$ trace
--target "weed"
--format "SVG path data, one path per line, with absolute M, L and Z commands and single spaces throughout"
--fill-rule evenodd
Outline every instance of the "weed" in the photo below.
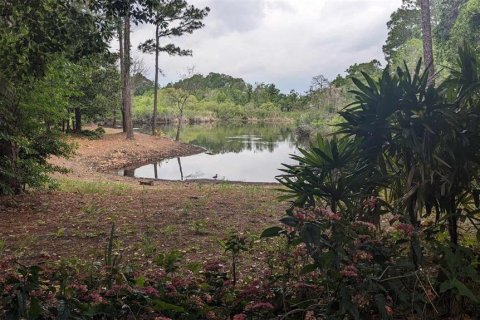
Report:
M 164 268 L 167 273 L 171 273 L 176 271 L 180 266 L 180 263 L 183 257 L 183 254 L 178 250 L 173 250 L 168 252 L 159 254 L 155 257 L 154 262 L 155 264 Z
M 172 235 L 176 232 L 177 228 L 173 225 L 168 225 L 161 229 L 161 232 L 165 234 L 166 235 Z
M 154 228 L 150 228 L 141 239 L 141 243 L 142 245 L 143 251 L 147 257 L 151 257 L 155 253 L 157 249 L 153 239 L 152 235 L 157 232 Z
M 58 228 L 56 233 L 56 237 L 59 238 L 61 238 L 64 234 L 64 229 L 62 228 Z
M 200 235 L 204 235 L 208 234 L 207 227 L 208 225 L 206 221 L 202 220 L 197 220 L 190 223 L 190 230 L 194 232 L 195 234 Z

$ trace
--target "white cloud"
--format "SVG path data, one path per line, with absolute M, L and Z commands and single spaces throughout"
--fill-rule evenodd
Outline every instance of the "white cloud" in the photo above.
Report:
M 202 0 L 191 0 L 191 3 L 199 7 L 209 6 L 212 12 L 205 20 L 206 27 L 191 34 L 168 40 L 184 48 L 193 50 L 193 57 L 169 57 L 165 55 L 160 55 L 160 66 L 166 76 L 160 80 L 162 84 L 177 80 L 180 74 L 185 74 L 187 67 L 195 65 L 195 70 L 200 73 L 219 72 L 242 78 L 250 82 L 265 82 L 274 83 L 285 92 L 291 89 L 302 91 L 307 89 L 312 77 L 321 73 L 331 79 L 348 68 L 352 63 L 369 61 L 373 59 L 383 60 L 382 46 L 387 36 L 386 24 L 392 12 L 400 6 L 402 0 Z M 132 39 L 134 49 L 142 41 L 153 36 L 154 28 L 150 26 L 141 26 L 133 30 Z M 133 55 L 142 58 L 149 71 L 148 77 L 153 78 L 154 57 L 137 52 Z

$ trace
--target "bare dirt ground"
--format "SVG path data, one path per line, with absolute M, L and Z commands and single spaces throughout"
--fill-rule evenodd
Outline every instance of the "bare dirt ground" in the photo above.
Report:
M 204 151 L 199 147 L 174 141 L 172 139 L 161 137 L 156 137 L 137 132 L 136 131 L 134 140 L 127 140 L 125 134 L 118 129 L 105 128 L 106 134 L 102 139 L 96 140 L 90 140 L 86 138 L 73 137 L 69 139 L 78 146 L 75 156 L 69 159 L 57 158 L 51 158 L 51 163 L 64 167 L 73 171 L 67 176 L 83 179 L 91 180 L 99 176 L 101 180 L 118 181 L 119 179 L 111 175 L 97 175 L 100 173 L 110 173 L 117 169 L 134 167 L 160 160 L 176 156 L 183 156 L 195 154 Z
M 192 154 L 201 151 L 198 147 L 178 143 L 168 139 L 136 134 L 136 139 L 132 141 L 125 140 L 123 133 L 109 131 L 102 140 L 92 140 L 72 138 L 78 145 L 77 155 L 70 159 L 51 159 L 54 164 L 61 165 L 71 170 L 67 176 L 56 175 L 61 185 L 57 191 L 33 191 L 29 194 L 11 197 L 0 197 L 0 239 L 5 245 L 5 253 L 15 255 L 32 264 L 46 254 L 55 258 L 97 261 L 103 258 L 104 250 L 111 225 L 114 221 L 117 229 L 116 248 L 126 260 L 141 265 L 149 264 L 156 254 L 176 249 L 182 250 L 188 259 L 203 261 L 224 251 L 220 242 L 232 232 L 240 233 L 252 240 L 256 239 L 264 228 L 278 224 L 278 219 L 283 216 L 286 204 L 277 202 L 276 186 L 224 183 L 180 182 L 157 181 L 153 186 L 141 186 L 136 179 L 118 176 L 108 172 L 114 169 L 140 164 L 173 156 Z M 257 254 L 254 259 L 261 259 L 261 254 Z

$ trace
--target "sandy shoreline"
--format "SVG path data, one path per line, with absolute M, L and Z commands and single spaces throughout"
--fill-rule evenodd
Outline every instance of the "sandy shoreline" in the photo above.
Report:
M 174 157 L 192 155 L 205 151 L 200 147 L 175 141 L 169 138 L 163 137 L 157 137 L 137 132 L 136 131 L 134 140 L 127 140 L 125 134 L 118 129 L 107 128 L 105 136 L 101 139 L 95 140 L 90 140 L 83 137 L 73 136 L 68 139 L 77 146 L 74 156 L 67 159 L 54 157 L 50 159 L 50 163 L 68 169 L 70 172 L 65 176 L 83 180 L 96 180 L 97 177 L 103 180 L 115 180 L 130 179 L 114 175 L 114 171 L 124 168 L 133 168 L 157 161 Z

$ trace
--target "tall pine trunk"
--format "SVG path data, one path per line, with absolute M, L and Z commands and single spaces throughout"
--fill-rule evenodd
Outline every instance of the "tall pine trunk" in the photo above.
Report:
M 430 4 L 430 0 L 420 0 L 421 10 L 421 19 L 423 40 L 424 60 L 425 66 L 428 73 L 428 80 L 429 84 L 434 84 L 434 72 L 433 49 L 432 40 L 431 21 Z
M 123 36 L 124 40 L 123 50 L 124 56 L 124 63 L 123 86 L 123 102 L 124 112 L 125 128 L 127 139 L 133 139 L 134 137 L 133 129 L 132 108 L 131 83 L 130 70 L 131 66 L 130 47 L 130 16 L 126 15 L 124 22 L 124 32 Z
M 158 65 L 159 55 L 159 27 L 157 24 L 156 29 L 156 34 L 155 55 L 155 73 L 154 94 L 154 102 L 152 118 L 152 135 L 156 135 L 156 122 L 158 106 L 158 75 L 159 69 Z
M 122 103 L 121 108 L 122 122 L 122 126 L 123 132 L 126 132 L 125 113 L 124 114 L 125 106 L 125 100 L 124 80 L 125 68 L 124 45 L 123 30 L 124 26 L 124 22 L 122 18 L 120 18 L 118 22 L 118 31 L 119 49 L 120 71 L 121 94 L 121 99 Z

